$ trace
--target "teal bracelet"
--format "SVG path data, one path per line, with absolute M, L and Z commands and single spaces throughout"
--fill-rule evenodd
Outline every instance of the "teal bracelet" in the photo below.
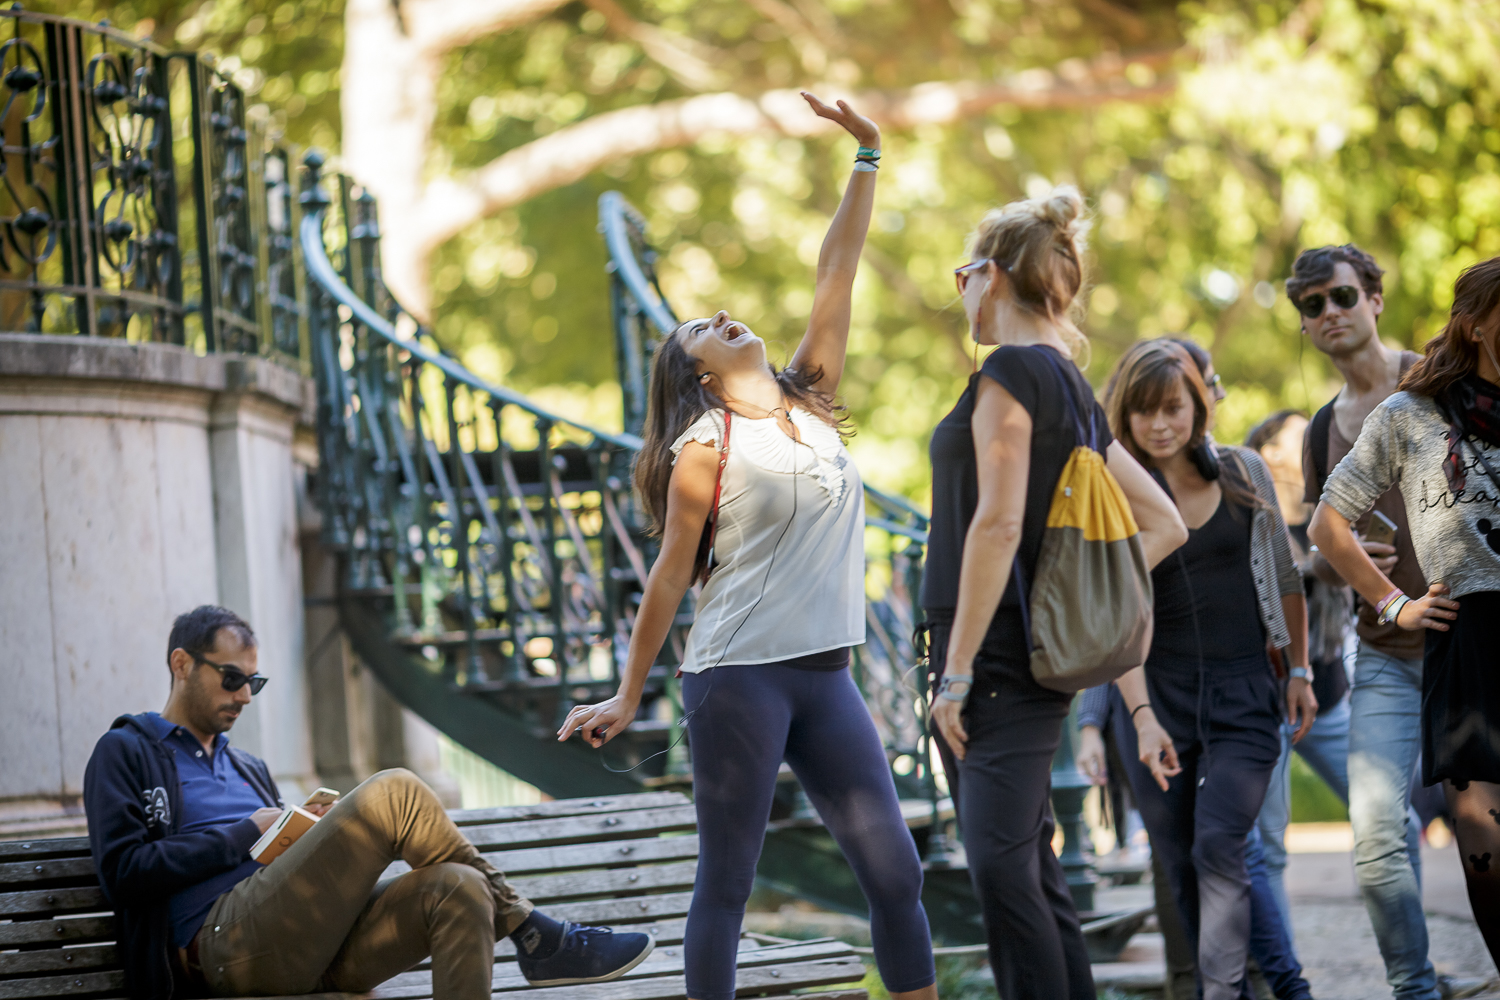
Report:
M 857 152 L 857 157 L 867 157 L 878 160 L 882 154 L 880 148 L 874 148 L 859 146 Z

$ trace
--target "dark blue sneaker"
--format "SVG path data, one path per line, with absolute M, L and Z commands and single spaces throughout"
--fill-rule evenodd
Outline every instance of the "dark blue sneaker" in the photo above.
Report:
M 581 925 L 566 920 L 561 943 L 552 954 L 544 958 L 531 958 L 518 950 L 518 967 L 531 986 L 544 987 L 607 982 L 621 977 L 645 960 L 653 952 L 655 941 L 650 935 L 642 933 L 616 933 L 608 929 Z

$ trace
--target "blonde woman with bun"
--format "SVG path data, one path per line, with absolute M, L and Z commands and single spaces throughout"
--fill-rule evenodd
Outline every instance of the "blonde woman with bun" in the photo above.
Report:
M 1051 497 L 1071 450 L 1081 444 L 1070 409 L 1094 427 L 1094 441 L 1132 505 L 1152 567 L 1186 539 L 1186 531 L 1171 501 L 1129 453 L 1112 441 L 1106 418 L 1081 372 L 1089 344 L 1073 318 L 1084 279 L 1083 255 L 1087 228 L 1080 193 L 1065 185 L 1044 198 L 1015 202 L 985 215 L 971 239 L 970 262 L 954 271 L 974 342 L 995 347 L 932 436 L 933 500 L 928 560 L 921 599 L 929 624 L 931 663 L 938 673 L 932 716 L 964 837 L 971 876 L 982 910 L 997 989 L 1008 1000 L 1093 1000 L 1096 996 L 1080 925 L 1060 866 L 1051 849 L 1050 768 L 1072 696 L 1043 688 L 1033 680 L 1013 568 L 1033 579 Z

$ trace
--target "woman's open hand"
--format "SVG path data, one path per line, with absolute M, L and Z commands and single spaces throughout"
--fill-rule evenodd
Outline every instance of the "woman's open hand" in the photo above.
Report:
M 837 123 L 847 131 L 864 147 L 879 148 L 880 142 L 880 129 L 874 122 L 856 113 L 845 100 L 837 100 L 834 107 L 827 105 L 811 92 L 801 90 L 801 95 L 818 116 Z
M 1089 780 L 1093 785 L 1102 786 L 1107 783 L 1107 768 L 1105 747 L 1100 729 L 1092 724 L 1079 727 L 1079 741 L 1074 764 Z
M 1153 708 L 1147 707 L 1133 714 L 1137 731 L 1139 758 L 1149 768 L 1154 779 L 1164 792 L 1169 790 L 1169 779 L 1181 773 L 1181 768 L 1172 739 L 1155 717 Z
M 1287 691 L 1287 722 L 1297 727 L 1292 737 L 1292 742 L 1297 743 L 1309 732 L 1315 721 L 1319 706 L 1310 681 L 1304 677 L 1294 677 L 1289 681 Z
M 629 704 L 618 694 L 595 705 L 578 705 L 572 709 L 558 732 L 558 742 L 566 741 L 575 731 L 581 730 L 583 739 L 597 749 L 626 729 L 635 716 L 637 705 Z M 602 738 L 595 735 L 596 731 L 603 728 Z

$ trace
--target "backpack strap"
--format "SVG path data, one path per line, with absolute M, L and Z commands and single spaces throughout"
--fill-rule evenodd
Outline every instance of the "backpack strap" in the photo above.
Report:
M 703 568 L 698 582 L 706 583 L 713 570 L 711 562 L 719 512 L 723 476 L 729 454 L 729 442 L 732 413 L 726 406 L 724 410 L 724 432 L 721 440 L 712 505 L 706 527 L 705 536 L 702 545 L 704 559 Z
M 1312 470 L 1317 491 L 1320 496 L 1323 491 L 1329 471 L 1328 464 L 1330 446 L 1329 441 L 1333 417 L 1334 402 L 1331 400 L 1316 412 L 1307 429 L 1309 448 L 1312 461 Z
M 1041 353 L 1062 384 L 1062 395 L 1067 414 L 1074 427 L 1076 443 L 1098 452 L 1097 407 L 1088 407 L 1088 419 L 1086 427 L 1081 412 L 1081 408 L 1076 397 L 1077 391 L 1052 350 L 1043 349 Z

